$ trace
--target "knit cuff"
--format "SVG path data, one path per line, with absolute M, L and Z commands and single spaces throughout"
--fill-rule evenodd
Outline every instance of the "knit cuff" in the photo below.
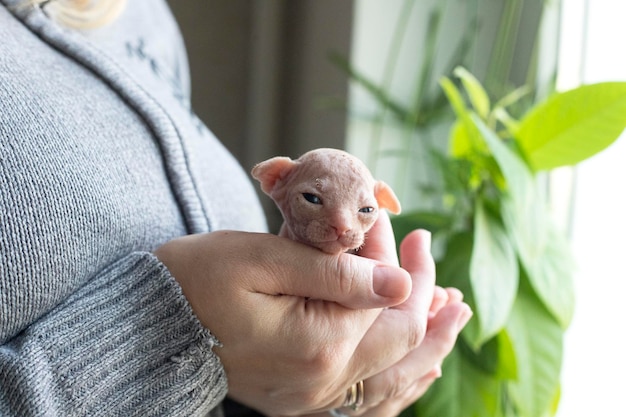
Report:
M 25 361 L 7 375 L 6 386 L 13 386 L 17 396 L 24 396 L 23 410 L 56 409 L 59 415 L 143 415 L 204 415 L 222 401 L 227 391 L 227 382 L 223 367 L 211 348 L 219 342 L 200 323 L 192 311 L 180 287 L 154 255 L 147 253 L 135 253 L 112 266 L 12 342 L 19 355 L 24 355 Z

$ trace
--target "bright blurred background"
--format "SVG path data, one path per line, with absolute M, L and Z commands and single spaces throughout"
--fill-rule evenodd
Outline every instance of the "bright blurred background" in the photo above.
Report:
M 626 273 L 624 269 L 624 255 L 626 231 L 626 197 L 621 189 L 626 176 L 626 139 L 623 134 L 620 139 L 605 151 L 578 165 L 575 171 L 575 185 L 573 199 L 571 231 L 572 241 L 578 267 L 575 277 L 577 303 L 574 319 L 566 334 L 562 380 L 562 398 L 558 417 L 608 416 L 626 416 L 626 404 L 623 400 L 624 390 L 623 375 L 626 375 L 626 342 L 623 332 L 626 309 L 624 298 L 626 291 Z M 571 88 L 578 84 L 614 80 L 626 81 L 626 54 L 621 52 L 621 40 L 626 38 L 626 26 L 622 20 L 626 13 L 626 2 L 615 0 L 564 0 L 563 5 L 560 63 L 558 84 L 560 88 Z

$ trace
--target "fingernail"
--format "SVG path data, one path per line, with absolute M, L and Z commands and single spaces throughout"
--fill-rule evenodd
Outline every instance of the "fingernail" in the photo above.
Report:
M 432 233 L 429 231 L 425 229 L 420 229 L 420 231 L 423 241 L 424 246 L 429 252 L 431 248 L 432 238 Z
M 457 332 L 460 332 L 465 326 L 469 321 L 473 315 L 473 314 L 472 310 L 468 307 L 466 307 L 457 319 Z
M 422 379 L 428 380 L 432 382 L 442 376 L 442 371 L 441 364 L 436 364 Z
M 435 378 L 440 378 L 442 375 L 442 371 L 441 364 L 436 364 L 432 372 L 434 373 Z
M 394 267 L 384 266 L 375 266 L 373 273 L 373 290 L 378 295 L 387 298 L 406 298 L 410 292 L 410 288 L 411 282 L 410 277 L 406 275 L 402 269 Z

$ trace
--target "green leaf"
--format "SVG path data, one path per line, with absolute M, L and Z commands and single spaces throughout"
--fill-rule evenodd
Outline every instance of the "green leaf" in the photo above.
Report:
M 532 174 L 522 159 L 517 155 L 490 129 L 485 124 L 482 120 L 472 114 L 471 119 L 492 153 L 506 181 L 508 189 L 512 198 L 517 202 L 526 206 L 531 201 L 534 190 L 534 179 Z
M 473 237 L 472 233 L 468 232 L 460 232 L 451 236 L 448 240 L 444 258 L 436 264 L 437 274 L 437 284 L 443 287 L 455 287 L 465 293 L 465 299 L 473 308 L 469 278 L 469 267 L 472 255 Z
M 496 376 L 502 379 L 516 379 L 518 374 L 518 365 L 515 353 L 514 345 L 506 329 L 503 330 L 497 334 L 498 348 L 498 367 Z
M 546 415 L 551 413 L 560 388 L 559 381 L 562 360 L 563 338 L 563 330 L 535 296 L 527 285 L 522 285 L 512 312 L 509 322 L 506 327 L 515 348 L 518 364 L 518 380 L 509 384 L 509 391 L 521 416 L 533 417 Z
M 561 384 L 559 383 L 557 390 L 552 400 L 551 406 L 547 414 L 547 415 L 551 416 L 555 416 L 557 412 L 561 397 Z
M 471 143 L 472 143 L 471 134 L 468 130 L 467 125 L 462 120 L 458 119 L 453 125 L 450 131 L 449 150 L 450 155 L 457 158 L 463 157 L 471 153 L 472 148 Z
M 456 347 L 445 360 L 442 366 L 443 376 L 437 380 L 420 400 L 416 404 L 413 411 L 413 415 L 423 417 L 502 417 L 500 406 L 502 391 L 501 382 L 486 372 L 474 366 Z
M 425 229 L 431 231 L 433 234 L 450 227 L 452 220 L 448 215 L 437 212 L 413 211 L 392 217 L 391 221 L 396 239 L 398 243 L 410 232 L 417 229 Z
M 518 284 L 518 263 L 514 249 L 500 221 L 489 214 L 481 201 L 477 201 L 474 223 L 474 242 L 470 267 L 470 279 L 479 327 L 478 338 L 472 342 L 477 349 L 484 342 L 498 333 L 507 321 L 514 302 Z
M 492 113 L 493 118 L 503 124 L 508 132 L 515 132 L 519 130 L 519 122 L 512 117 L 503 107 L 495 107 Z
M 521 86 L 512 91 L 507 94 L 502 98 L 495 103 L 494 108 L 505 108 L 510 106 L 516 103 L 529 94 L 532 90 L 527 86 Z
M 575 266 L 570 245 L 564 234 L 552 224 L 548 226 L 548 235 L 541 260 L 524 268 L 528 270 L 530 282 L 539 297 L 564 329 L 568 327 L 573 317 L 575 304 L 574 270 Z
M 558 233 L 550 221 L 548 208 L 541 190 L 536 184 L 536 180 L 522 160 L 510 149 L 477 117 L 472 118 L 491 150 L 506 180 L 509 192 L 501 200 L 501 214 L 506 229 L 510 236 L 521 261 L 535 290 L 548 309 L 565 329 L 568 325 L 573 314 L 574 300 L 574 293 L 572 277 L 573 266 L 568 243 L 563 235 Z
M 573 279 L 574 267 L 574 262 L 569 243 L 565 235 L 550 222 L 541 222 L 541 216 L 546 214 L 532 211 L 521 217 L 519 210 L 516 215 L 508 205 L 503 205 L 503 216 L 508 229 L 512 231 L 514 241 L 524 269 L 533 288 L 539 298 L 564 330 L 568 327 L 574 314 L 575 298 L 575 291 Z M 543 233 L 532 233 L 540 227 Z M 531 220 L 535 222 L 536 226 L 530 225 Z M 536 207 L 540 206 L 539 202 Z
M 455 68 L 454 73 L 461 81 L 465 89 L 475 111 L 483 119 L 487 119 L 490 109 L 490 101 L 488 95 L 479 81 L 468 71 L 462 67 Z
M 475 350 L 465 343 L 465 338 L 459 339 L 457 346 L 466 358 L 476 366 L 486 372 L 501 380 L 512 380 L 517 378 L 517 364 L 513 345 L 506 331 L 502 330 L 497 335 L 481 346 L 479 350 Z
M 441 77 L 440 84 L 450 103 L 457 117 L 457 120 L 450 131 L 449 152 L 452 156 L 459 158 L 468 156 L 474 152 L 484 150 L 484 147 L 480 139 L 480 135 L 471 119 L 472 112 L 467 108 L 460 92 L 452 81 L 446 77 Z
M 469 114 L 462 96 L 460 92 L 453 82 L 448 78 L 444 76 L 440 80 L 440 84 L 450 103 L 455 113 L 459 119 L 463 119 Z
M 454 195 L 456 198 L 469 199 L 468 187 L 471 187 L 471 182 L 473 166 L 472 162 L 466 159 L 460 158 L 451 158 L 437 150 L 432 150 L 430 153 L 433 163 L 439 170 L 444 187 L 443 192 Z M 437 192 L 442 193 L 442 189 L 438 189 Z
M 566 92 L 555 94 L 532 110 L 521 120 L 517 136 L 520 146 L 524 151 L 534 170 L 546 170 L 566 165 L 572 165 L 586 159 L 607 147 L 620 136 L 626 126 L 626 82 L 607 82 L 582 86 Z

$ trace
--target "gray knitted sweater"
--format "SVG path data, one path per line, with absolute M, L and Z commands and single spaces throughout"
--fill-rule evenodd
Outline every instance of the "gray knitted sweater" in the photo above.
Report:
M 225 373 L 214 351 L 217 341 L 196 319 L 176 282 L 150 251 L 176 236 L 225 228 L 256 231 L 266 230 L 262 212 L 245 172 L 190 110 L 186 57 L 179 32 L 163 0 L 130 0 L 124 14 L 111 25 L 89 32 L 71 31 L 52 23 L 41 10 L 12 9 L 16 0 L 0 0 L 0 416 L 193 416 L 217 413 L 228 388 Z

